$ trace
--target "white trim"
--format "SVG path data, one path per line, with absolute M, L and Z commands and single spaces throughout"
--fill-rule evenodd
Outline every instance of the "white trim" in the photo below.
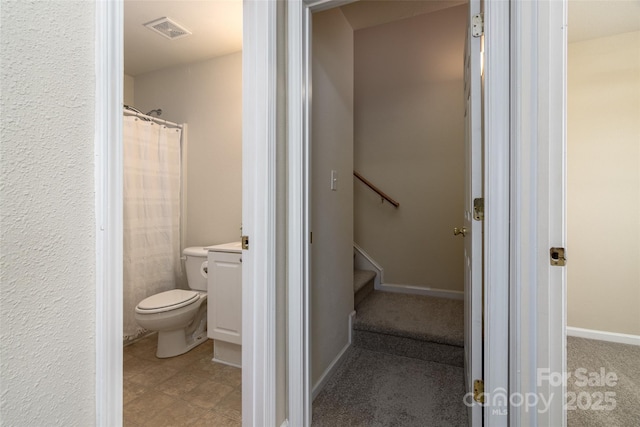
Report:
M 379 265 L 373 258 L 358 245 L 354 241 L 353 245 L 356 255 L 354 262 L 354 268 L 357 269 L 376 271 L 376 276 L 374 280 L 374 288 L 377 290 L 381 289 L 381 286 L 384 282 L 384 268 Z
M 620 333 L 572 327 L 566 327 L 567 336 L 569 336 L 611 342 L 631 345 L 640 346 L 640 335 L 635 335 Z
M 459 300 L 464 300 L 464 292 L 433 288 L 414 285 L 385 283 L 380 285 L 380 286 L 377 290 L 389 292 L 399 293 L 428 296 L 432 297 Z
M 287 222 L 288 239 L 287 248 L 288 290 L 287 294 L 288 360 L 287 368 L 288 386 L 288 420 L 292 426 L 309 426 L 311 422 L 311 405 L 310 334 L 310 300 L 309 296 L 310 266 L 310 198 L 309 136 L 310 94 L 304 89 L 310 86 L 309 51 L 309 38 L 310 12 L 300 0 L 289 0 L 287 4 L 287 46 L 288 50 L 287 91 L 288 96 L 287 109 L 287 155 L 288 159 L 287 170 L 288 217 Z
M 249 426 L 276 425 L 276 265 L 276 236 L 275 232 L 276 216 L 276 140 L 277 82 L 276 69 L 277 37 L 277 3 L 272 1 L 247 1 L 243 7 L 243 120 L 242 177 L 243 181 L 242 208 L 243 234 L 249 236 L 249 250 L 243 250 L 242 355 L 242 412 L 243 424 Z
M 565 388 L 563 384 L 555 386 L 547 382 L 539 383 L 537 376 L 539 368 L 559 374 L 566 372 L 565 306 L 566 302 L 566 268 L 549 266 L 549 248 L 554 246 L 565 247 L 566 240 L 564 222 L 565 99 L 566 41 L 566 0 L 554 2 L 512 2 L 512 116 L 511 169 L 512 209 L 511 275 L 512 285 L 511 311 L 513 315 L 510 352 L 511 376 L 510 393 L 522 395 L 534 394 L 550 402 L 549 409 L 544 412 L 518 407 L 510 408 L 510 424 L 522 426 L 552 425 L 560 427 L 567 425 L 564 404 Z
M 122 353 L 123 349 L 122 330 L 122 238 L 123 234 L 122 211 L 122 155 L 123 49 L 123 4 L 117 1 L 100 1 L 96 4 L 95 61 L 96 82 L 95 105 L 95 155 L 96 227 L 96 373 L 95 384 L 96 426 L 103 427 L 118 426 L 122 424 Z
M 287 427 L 291 424 L 289 424 L 289 420 L 287 419 L 285 419 L 281 425 L 280 427 Z
M 484 332 L 484 392 L 493 395 L 508 390 L 509 372 L 509 333 L 509 183 L 510 162 L 509 155 L 509 116 L 510 112 L 509 91 L 510 2 L 502 1 L 488 1 L 484 3 L 485 35 L 484 135 L 483 139 L 485 168 L 484 187 L 485 209 L 484 232 L 484 311 L 485 315 Z M 502 411 L 507 407 L 486 407 L 483 413 L 485 425 L 495 427 L 508 425 L 508 418 Z
M 313 387 L 312 396 L 312 401 L 316 398 L 326 385 L 328 381 L 332 378 L 336 371 L 342 364 L 348 351 L 352 344 L 352 330 L 353 320 L 356 314 L 356 311 L 352 311 L 349 316 L 349 320 L 348 325 L 349 329 L 348 334 L 348 342 L 324 371 L 321 376 Z

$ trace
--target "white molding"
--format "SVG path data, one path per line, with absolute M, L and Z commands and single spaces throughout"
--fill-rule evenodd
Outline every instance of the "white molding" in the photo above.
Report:
M 122 353 L 123 349 L 122 330 L 122 239 L 123 234 L 122 211 L 122 113 L 123 91 L 123 4 L 117 1 L 100 1 L 95 3 L 96 10 L 95 55 L 96 90 L 95 95 L 95 163 L 96 221 L 96 367 L 95 388 L 96 426 L 109 427 L 122 425 Z
M 344 357 L 352 344 L 352 330 L 353 320 L 357 312 L 352 311 L 349 316 L 349 320 L 348 325 L 349 329 L 348 334 L 348 341 L 341 351 L 336 356 L 326 369 L 313 387 L 312 396 L 313 401 L 323 389 L 339 367 L 341 366 L 344 361 Z
M 415 285 L 383 283 L 377 289 L 381 291 L 399 293 L 418 295 L 458 300 L 464 300 L 464 292 L 426 287 Z
M 525 426 L 552 425 L 561 427 L 566 425 L 566 414 L 563 397 L 566 390 L 564 384 L 556 386 L 546 382 L 539 384 L 537 377 L 538 369 L 546 369 L 559 374 L 566 371 L 565 305 L 566 301 L 566 268 L 549 266 L 549 248 L 555 246 L 566 247 L 564 204 L 565 116 L 566 26 L 566 0 L 554 2 L 512 2 L 512 59 L 511 63 L 512 105 L 511 179 L 512 197 L 511 288 L 513 292 L 511 300 L 512 321 L 510 354 L 511 380 L 509 392 L 521 395 L 534 394 L 551 402 L 547 411 L 541 412 L 520 407 L 511 407 L 509 418 L 512 425 Z
M 242 177 L 243 181 L 242 212 L 243 234 L 249 236 L 249 250 L 243 250 L 243 292 L 242 315 L 243 319 L 242 356 L 242 412 L 243 424 L 249 426 L 276 425 L 276 419 L 276 258 L 276 236 L 275 232 L 276 216 L 276 163 L 277 61 L 277 3 L 270 1 L 247 1 L 243 7 L 243 153 Z
M 567 336 L 577 337 L 590 339 L 631 345 L 640 346 L 640 335 L 635 335 L 620 333 L 572 327 L 567 326 L 566 330 Z
M 509 272 L 510 176 L 509 139 L 510 121 L 509 87 L 510 1 L 484 1 L 485 33 L 484 138 L 484 166 L 485 170 L 484 185 L 485 210 L 484 231 L 484 311 L 485 315 L 484 332 L 484 384 L 485 392 L 493 395 L 509 388 Z M 508 425 L 508 418 L 502 411 L 508 407 L 485 407 L 483 413 L 484 425 L 495 427 Z
M 384 268 L 379 264 L 366 252 L 358 245 L 354 241 L 353 245 L 356 255 L 354 265 L 356 269 L 371 270 L 376 272 L 376 276 L 374 280 L 374 287 L 376 290 L 380 290 L 381 286 L 384 282 Z
M 306 88 L 310 86 L 309 49 L 309 38 L 310 12 L 300 0 L 289 0 L 287 4 L 287 52 L 289 60 L 287 74 L 287 134 L 287 177 L 288 210 L 287 229 L 288 233 L 287 256 L 288 282 L 287 303 L 288 352 L 287 376 L 288 380 L 288 420 L 292 426 L 310 426 L 311 420 L 310 319 L 310 299 L 309 295 L 310 265 L 309 241 L 310 231 L 309 139 L 310 95 Z

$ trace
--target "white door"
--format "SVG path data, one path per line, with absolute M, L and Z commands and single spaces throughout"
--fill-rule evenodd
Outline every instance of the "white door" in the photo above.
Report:
M 465 51 L 465 166 L 465 204 L 463 236 L 465 240 L 464 244 L 465 318 L 465 380 L 466 388 L 465 403 L 468 407 L 469 426 L 482 426 L 482 407 L 473 401 L 474 381 L 482 379 L 483 353 L 482 331 L 483 325 L 482 247 L 483 229 L 482 219 L 474 218 L 474 200 L 481 199 L 483 186 L 482 149 L 481 54 L 481 38 L 473 36 L 472 27 L 475 15 L 480 14 L 480 1 L 471 0 L 469 10 L 470 16 Z

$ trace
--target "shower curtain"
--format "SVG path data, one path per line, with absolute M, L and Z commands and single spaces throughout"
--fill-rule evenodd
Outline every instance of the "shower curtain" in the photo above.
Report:
M 125 343 L 137 338 L 147 332 L 135 322 L 135 307 L 143 299 L 151 295 L 174 288 L 181 275 L 180 243 L 181 177 L 181 129 L 161 125 L 132 116 L 124 116 L 124 153 L 123 266 L 123 338 Z

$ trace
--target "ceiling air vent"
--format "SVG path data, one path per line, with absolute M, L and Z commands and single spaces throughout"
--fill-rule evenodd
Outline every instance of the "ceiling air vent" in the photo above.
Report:
M 147 23 L 143 25 L 148 28 L 169 39 L 173 40 L 191 35 L 192 33 L 188 30 L 169 18 L 164 17 Z

